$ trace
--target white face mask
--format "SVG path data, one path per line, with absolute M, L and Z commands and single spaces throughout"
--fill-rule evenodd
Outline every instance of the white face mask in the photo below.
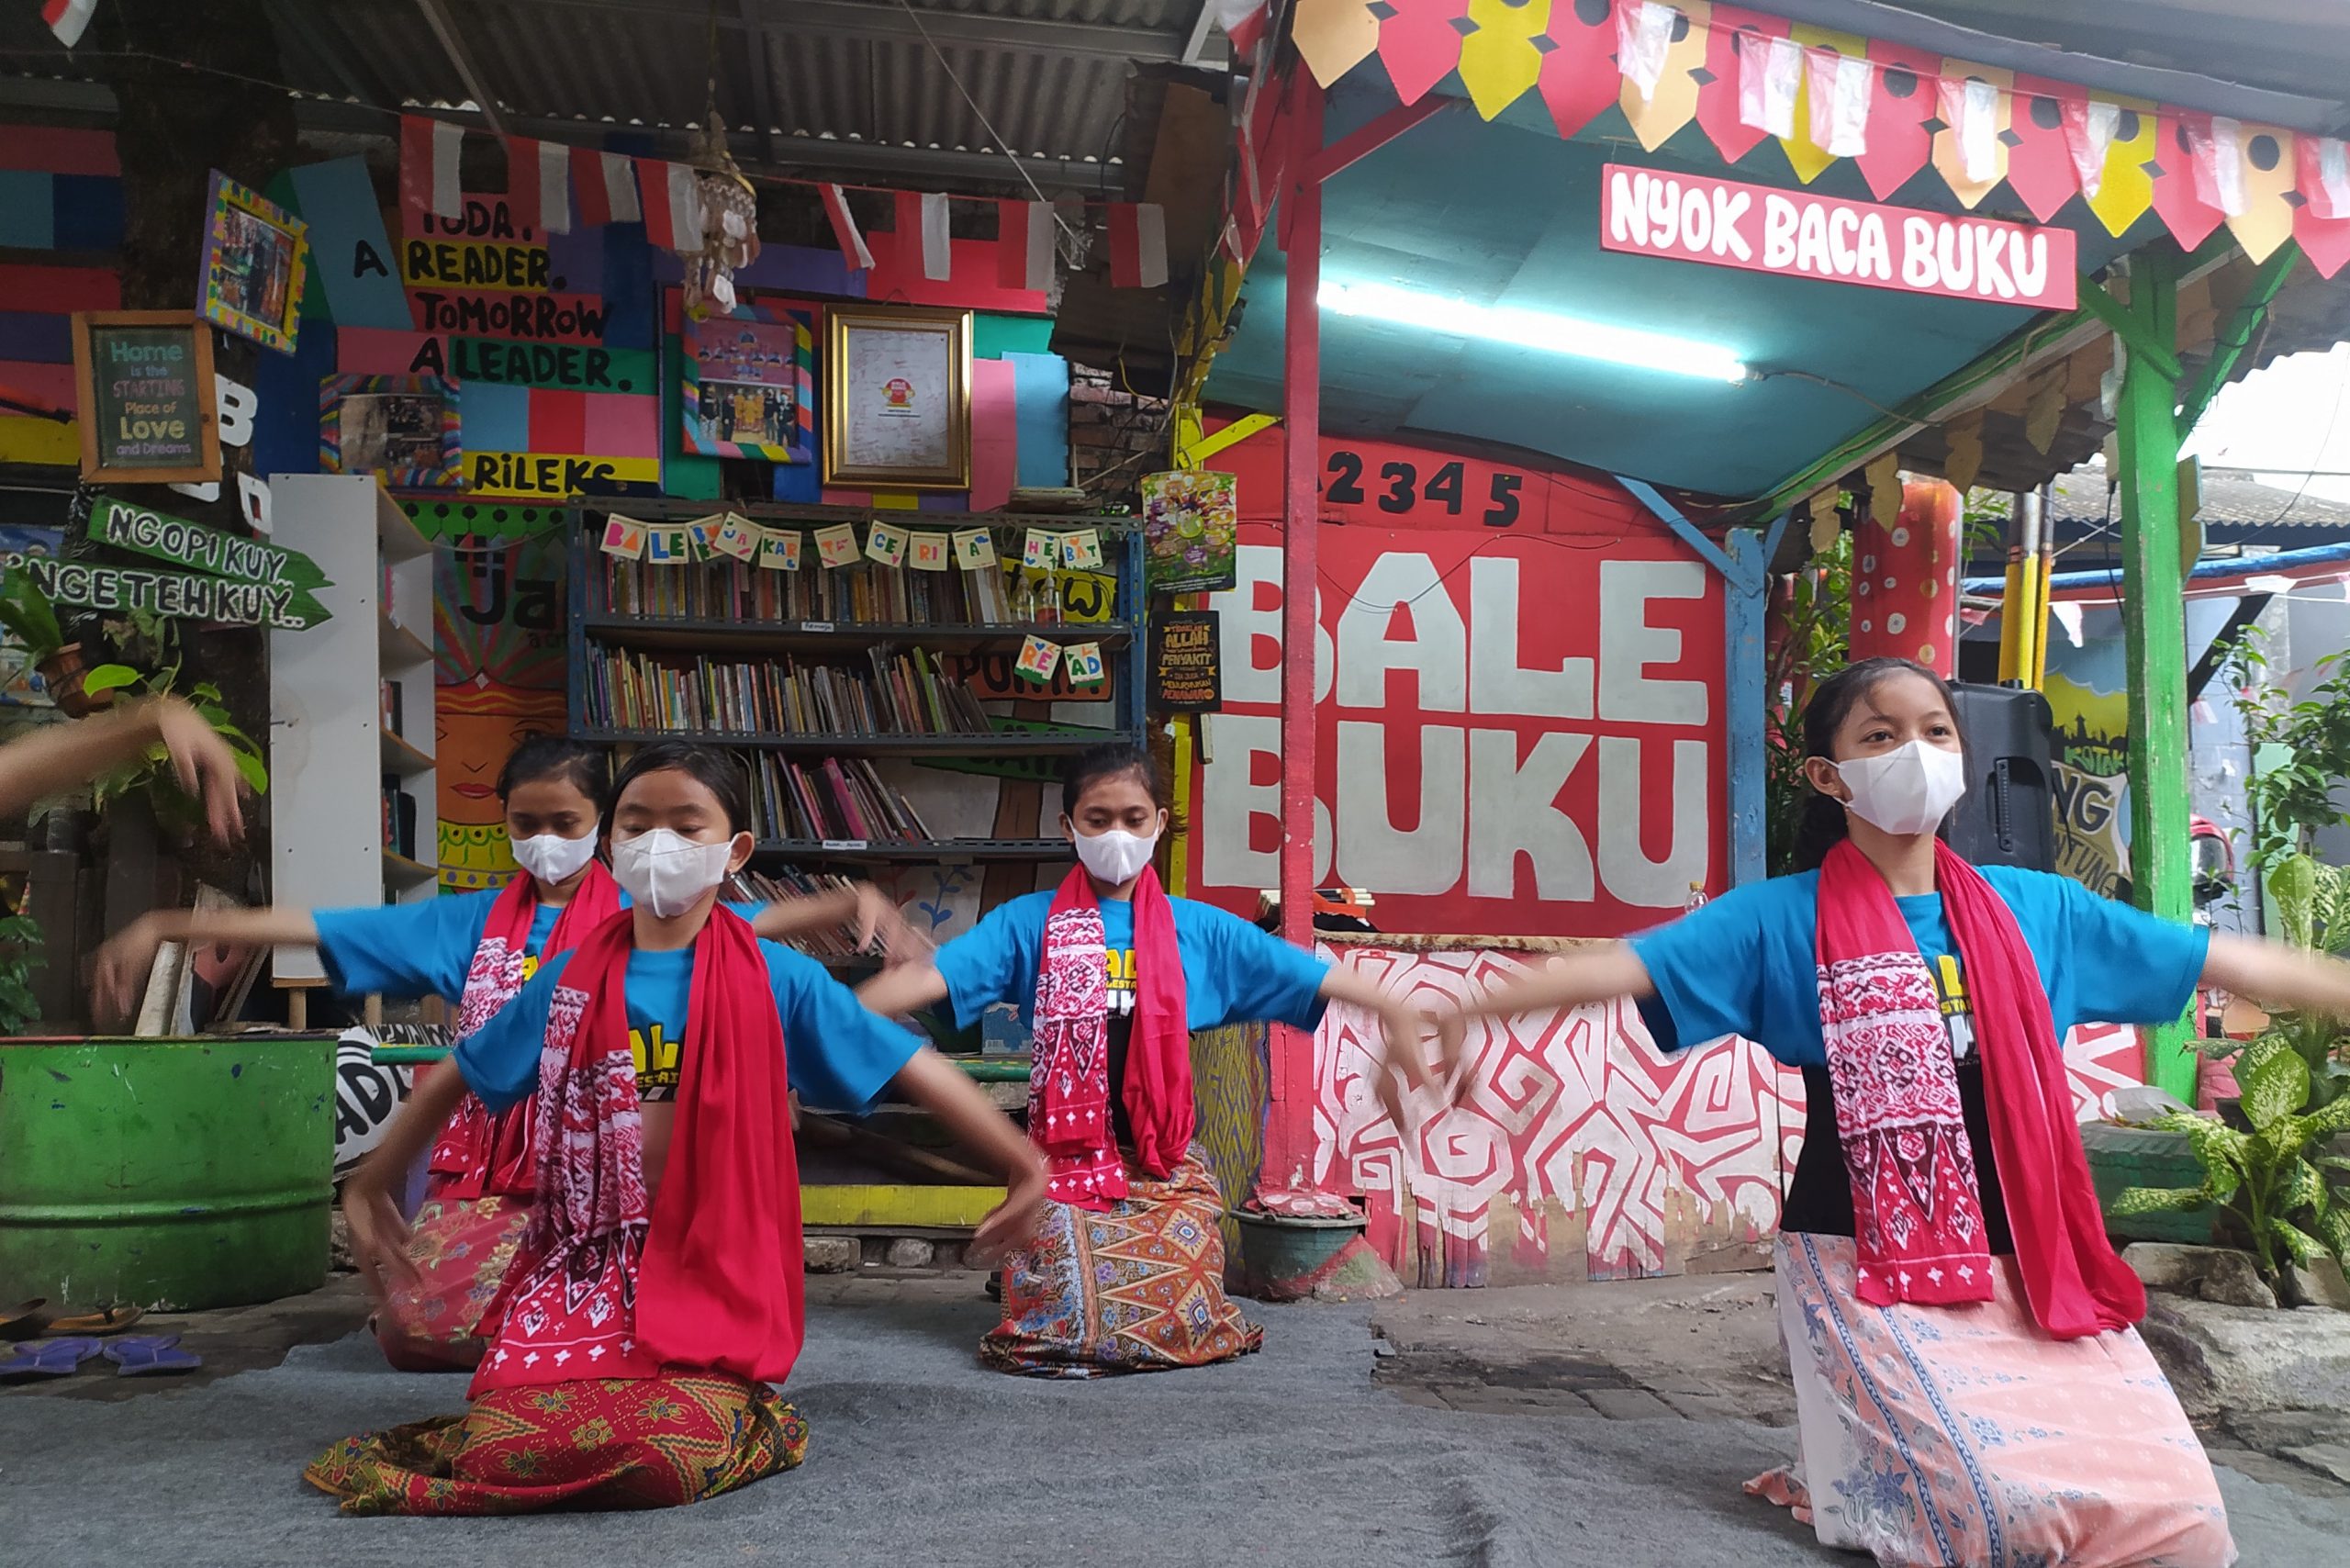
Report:
M 513 857 L 519 866 L 540 882 L 551 885 L 564 882 L 583 869 L 593 857 L 596 846 L 596 834 L 592 825 L 585 835 L 573 839 L 551 833 L 511 840 Z
M 708 844 L 689 840 L 666 827 L 656 827 L 632 838 L 612 842 L 614 877 L 635 902 L 647 906 L 658 917 L 666 919 L 683 914 L 726 877 L 734 845 L 733 838 Z
M 1838 770 L 1852 792 L 1850 810 L 1882 831 L 1897 836 L 1932 833 L 1967 790 L 1963 753 L 1915 739 L 1885 754 L 1838 763 Z
M 1074 842 L 1079 859 L 1090 874 L 1107 884 L 1121 885 L 1139 875 L 1149 864 L 1158 834 L 1139 835 L 1119 829 L 1111 829 L 1096 834 L 1077 834 Z

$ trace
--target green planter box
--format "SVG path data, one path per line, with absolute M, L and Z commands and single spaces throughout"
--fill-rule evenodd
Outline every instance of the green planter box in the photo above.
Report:
M 2207 1206 L 2181 1213 L 2160 1213 L 2115 1218 L 2109 1208 L 2119 1193 L 2132 1186 L 2171 1188 L 2200 1186 L 2204 1174 L 2184 1134 L 2121 1126 L 2100 1122 L 2082 1124 L 2081 1133 L 2099 1204 L 2109 1209 L 2106 1223 L 2109 1235 L 2118 1242 L 2143 1240 L 2211 1245 L 2216 1215 Z
M 0 1294 L 12 1300 L 39 1295 L 72 1307 L 119 1302 L 172 1311 L 255 1304 L 319 1288 L 328 1270 L 335 1114 L 333 1038 L 270 1036 L 251 1038 L 0 1040 Z

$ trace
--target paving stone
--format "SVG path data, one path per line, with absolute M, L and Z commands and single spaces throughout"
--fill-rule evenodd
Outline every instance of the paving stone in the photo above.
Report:
M 1677 1418 L 1675 1411 L 1655 1394 L 1640 1388 L 1596 1388 L 1584 1391 L 1584 1395 L 1604 1417 L 1618 1420 Z
M 854 1271 L 858 1265 L 860 1255 L 859 1240 L 853 1237 L 829 1236 L 809 1236 L 803 1238 L 803 1256 L 805 1271 L 816 1273 L 842 1273 Z
M 1683 1417 L 1695 1420 L 1742 1420 L 1748 1417 L 1734 1401 L 1718 1394 L 1707 1393 L 1684 1393 L 1670 1390 L 1660 1390 L 1663 1402 Z
M 1405 1404 L 1423 1408 L 1444 1409 L 1450 1407 L 1444 1399 L 1432 1389 L 1409 1385 L 1389 1386 L 1387 1391 L 1394 1397 Z
M 2340 1443 L 2324 1443 L 2296 1448 L 2285 1450 L 2286 1456 L 2346 1484 L 2350 1484 L 2350 1445 Z
M 892 1239 L 888 1246 L 887 1259 L 890 1267 L 903 1269 L 926 1268 L 932 1265 L 936 1249 L 928 1239 L 902 1237 Z

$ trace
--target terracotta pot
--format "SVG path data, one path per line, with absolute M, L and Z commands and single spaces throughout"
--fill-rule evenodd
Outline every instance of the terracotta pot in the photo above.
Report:
M 71 718 L 82 718 L 112 708 L 117 694 L 110 690 L 92 695 L 84 689 L 85 668 L 79 643 L 65 644 L 47 659 L 41 661 L 35 666 L 58 708 Z

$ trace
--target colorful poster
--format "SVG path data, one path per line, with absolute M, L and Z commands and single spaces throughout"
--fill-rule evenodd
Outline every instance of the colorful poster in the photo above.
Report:
M 684 450 L 690 454 L 802 464 L 813 461 L 812 326 L 809 315 L 744 305 L 735 315 L 683 320 L 680 336 Z
M 1182 593 L 1221 590 L 1234 587 L 1237 533 L 1237 479 L 1232 474 L 1184 469 L 1147 475 L 1141 481 L 1147 555 L 1146 580 L 1149 593 Z
M 0 707 L 53 707 L 53 701 L 35 670 L 27 651 L 11 638 L 0 633 Z M 0 525 L 0 558 L 56 559 L 62 548 L 63 534 L 62 530 Z

